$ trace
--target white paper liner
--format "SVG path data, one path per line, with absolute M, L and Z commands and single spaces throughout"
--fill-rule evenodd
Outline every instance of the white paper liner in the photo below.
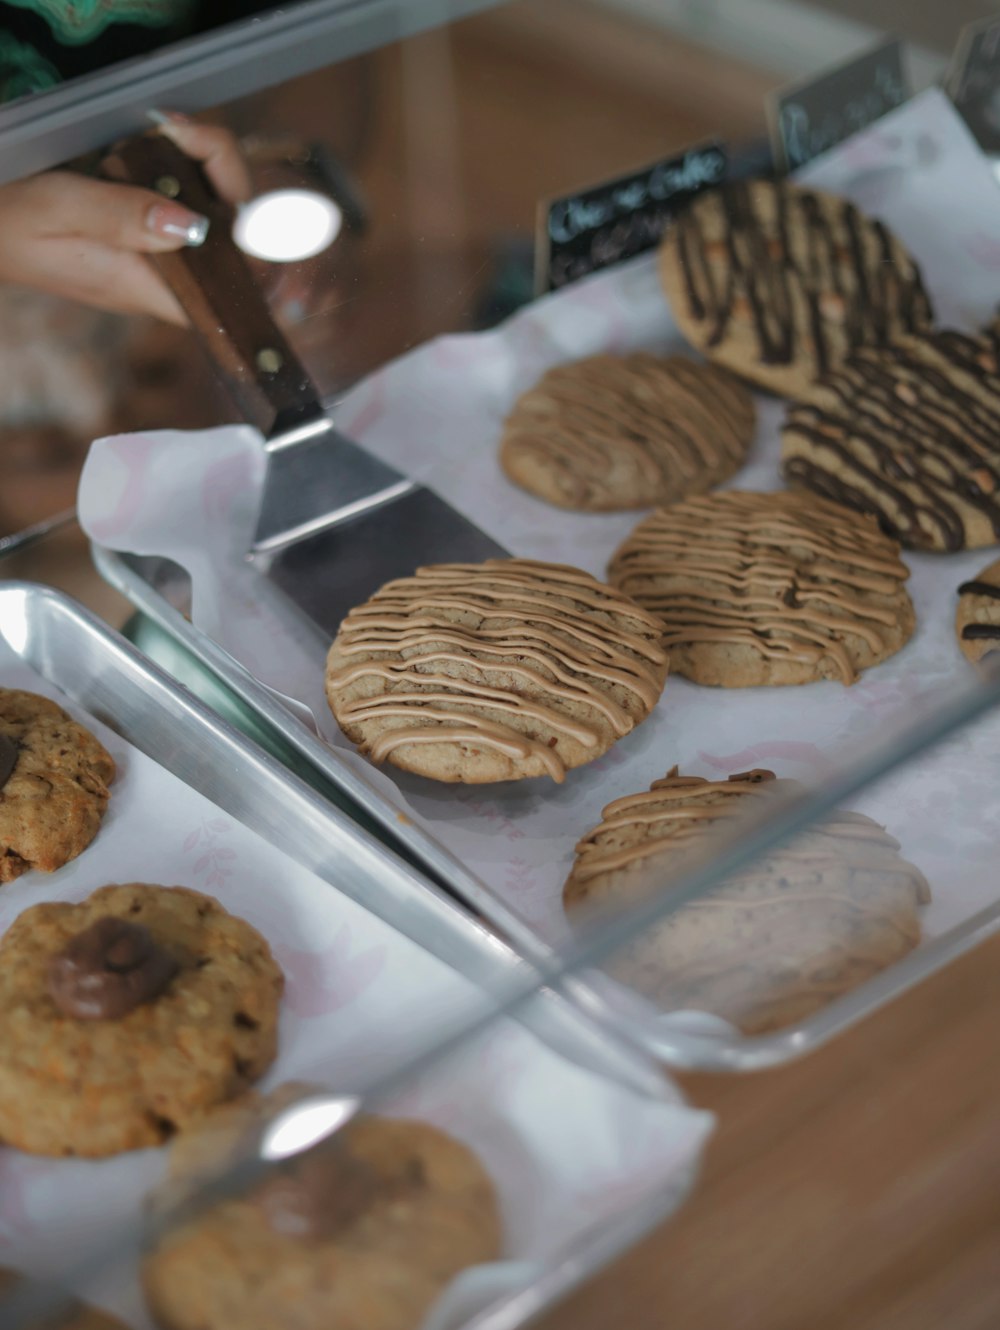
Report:
M 984 550 L 948 556 L 906 554 L 919 627 L 908 646 L 848 689 L 832 681 L 797 688 L 707 689 L 673 676 L 654 715 L 600 759 L 569 774 L 562 787 L 543 779 L 491 786 L 447 786 L 385 768 L 375 775 L 388 797 L 417 820 L 551 941 L 566 936 L 560 893 L 579 837 L 596 824 L 609 800 L 644 789 L 676 763 L 684 773 L 718 777 L 759 765 L 800 779 L 821 779 L 838 747 L 869 737 L 889 719 L 905 714 L 926 691 L 969 677 L 953 628 L 957 586 L 995 557 Z M 553 364 L 601 351 L 684 350 L 656 277 L 654 256 L 645 256 L 539 300 L 493 333 L 443 337 L 394 362 L 356 387 L 337 408 L 337 425 L 373 453 L 434 489 L 517 555 L 569 563 L 604 577 L 608 558 L 642 514 L 573 514 L 537 500 L 506 481 L 496 459 L 502 421 L 516 397 Z M 238 558 L 250 541 L 261 481 L 259 439 L 242 426 L 197 435 L 170 433 L 102 439 L 91 449 L 80 489 L 81 522 L 94 539 L 117 550 L 167 555 L 193 572 L 196 623 L 264 682 L 309 706 L 323 735 L 347 762 L 361 762 L 335 725 L 322 695 L 324 640 L 289 610 L 282 596 Z M 920 261 L 941 322 L 972 330 L 993 317 L 1000 293 L 1000 191 L 989 166 L 944 94 L 931 89 L 804 170 L 805 181 L 855 198 L 894 229 Z M 856 806 L 887 826 L 930 880 L 935 898 L 924 919 L 926 936 L 937 936 L 997 899 L 991 868 L 1000 820 L 993 798 L 1000 723 L 991 720 L 868 794 Z M 743 489 L 779 489 L 781 402 L 758 395 L 759 426 L 749 462 L 732 483 Z M 224 507 L 228 518 L 213 527 L 205 519 Z
M 54 874 L 27 873 L 0 891 L 0 932 L 27 907 L 42 901 L 82 899 L 104 883 L 136 881 L 186 886 L 210 893 L 265 934 L 286 976 L 278 1059 L 262 1087 L 305 1076 L 341 1090 L 423 1048 L 441 1015 L 481 1009 L 482 998 L 472 984 L 280 852 L 68 701 L 0 643 L 0 684 L 50 695 L 99 736 L 119 765 L 107 813 L 97 838 L 81 856 Z M 473 1147 L 498 1185 L 506 1235 L 505 1262 L 466 1271 L 434 1312 L 433 1330 L 460 1325 L 448 1306 L 478 1309 L 502 1292 L 511 1292 L 596 1224 L 607 1226 L 632 1205 L 665 1191 L 678 1204 L 693 1176 L 712 1116 L 689 1108 L 666 1081 L 662 1099 L 647 1099 L 566 1061 L 510 1021 L 503 1021 L 452 1064 L 427 1072 L 396 1101 L 392 1111 L 433 1122 Z M 0 1146 L 0 1264 L 58 1282 L 77 1260 L 81 1243 L 114 1231 L 137 1212 L 145 1192 L 160 1177 L 167 1151 L 150 1149 L 100 1161 L 42 1159 Z M 149 1327 L 135 1275 L 135 1248 L 92 1287 L 77 1289 L 139 1330 Z

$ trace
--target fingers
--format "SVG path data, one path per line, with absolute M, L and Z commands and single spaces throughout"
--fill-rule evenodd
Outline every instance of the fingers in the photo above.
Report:
M 250 174 L 236 138 L 228 129 L 195 121 L 175 112 L 164 113 L 159 131 L 170 139 L 183 151 L 202 164 L 212 184 L 223 199 L 234 204 L 245 202 L 252 196 L 252 186 Z
M 114 313 L 150 315 L 169 323 L 186 326 L 187 320 L 179 304 L 151 266 L 142 256 L 108 248 L 96 242 L 78 238 L 71 241 L 53 239 L 43 242 L 43 261 L 36 273 L 21 279 L 36 289 Z
M 208 219 L 153 191 L 128 185 L 98 180 L 65 172 L 52 172 L 24 183 L 22 201 L 34 216 L 34 225 L 40 234 L 50 237 L 77 237 L 99 243 L 108 248 L 144 253 L 163 252 L 202 244 L 208 232 Z

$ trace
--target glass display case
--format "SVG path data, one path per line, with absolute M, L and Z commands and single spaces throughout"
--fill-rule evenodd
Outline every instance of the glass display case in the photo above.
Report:
M 310 1 L 185 14 L 82 55 L 20 54 L 0 114 L 0 218 L 9 205 L 24 266 L 0 265 L 5 387 L 0 388 L 0 683 L 57 698 L 114 753 L 124 800 L 163 781 L 126 841 L 120 814 L 74 865 L 4 887 L 10 972 L 39 899 L 79 904 L 95 885 L 86 869 L 208 890 L 263 935 L 284 978 L 278 1061 L 263 1094 L 245 1098 L 247 1054 L 206 1128 L 141 1103 L 145 1137 L 92 1151 L 76 1104 L 65 1148 L 23 1121 L 24 1085 L 0 1078 L 0 1261 L 32 1277 L 10 1304 L 10 1325 L 31 1325 L 64 1286 L 134 1325 L 234 1327 L 302 1295 L 304 1327 L 330 1310 L 391 1330 L 524 1325 L 684 1204 L 713 1124 L 668 1075 L 754 1073 L 811 1059 L 997 933 L 995 801 L 1000 514 L 1000 291 L 992 130 L 994 37 L 989 7 L 740 0 Z M 106 241 L 114 260 L 102 290 L 85 212 L 37 231 L 77 256 L 33 268 L 34 205 L 66 196 L 189 210 L 185 245 Z M 161 1187 L 164 1151 L 126 1152 L 177 1135 L 175 1172 L 216 1175 L 194 1199 Z M 421 1143 L 355 1145 L 404 1116 Z M 86 1235 L 93 1179 L 108 1178 L 107 1211 Z M 461 1203 L 436 1191 L 448 1167 L 469 1191 Z M 254 855 L 289 882 L 270 898 Z M 162 1038 L 204 1054 L 190 1024 Z M 58 1058 L 82 1056 L 61 1019 Z M 104 1119 L 125 1112 L 103 1079 Z M 240 1040 L 262 1023 L 236 1010 Z M 198 145 L 201 124 L 227 131 Z

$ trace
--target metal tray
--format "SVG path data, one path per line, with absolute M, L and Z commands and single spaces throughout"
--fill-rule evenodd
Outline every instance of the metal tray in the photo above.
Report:
M 434 885 L 353 824 L 301 780 L 276 763 L 82 607 L 56 591 L 28 583 L 0 581 L 0 638 L 24 663 L 123 738 L 335 888 L 347 894 L 481 987 L 498 995 L 528 991 L 533 971 L 481 924 L 462 912 Z M 541 1270 L 534 1282 L 488 1306 L 467 1322 L 467 1330 L 515 1330 L 638 1240 L 677 1206 L 676 1191 L 651 1196 Z M 663 1097 L 663 1077 L 642 1056 L 626 1048 L 556 994 L 543 991 L 520 1008 L 522 1023 L 567 1057 L 649 1098 Z M 484 1013 L 472 1013 L 469 1028 L 482 1030 Z
M 377 823 L 381 834 L 422 864 L 463 901 L 473 906 L 498 934 L 541 967 L 548 969 L 555 963 L 555 951 L 443 845 L 419 827 L 402 821 L 398 809 L 311 731 L 225 651 L 186 619 L 191 584 L 185 571 L 169 560 L 119 554 L 94 546 L 95 563 L 105 579 L 227 687 L 296 752 L 309 763 L 357 814 Z M 818 1047 L 1000 929 L 999 901 L 920 947 L 904 959 L 796 1026 L 771 1034 L 752 1037 L 675 1027 L 630 1015 L 627 1020 L 613 1013 L 595 992 L 586 989 L 586 1009 L 651 1058 L 681 1070 L 750 1071 L 786 1063 Z

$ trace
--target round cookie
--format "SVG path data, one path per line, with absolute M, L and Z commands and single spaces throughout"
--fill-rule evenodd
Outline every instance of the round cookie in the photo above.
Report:
M 52 872 L 80 854 L 95 837 L 109 798 L 108 786 L 115 777 L 115 763 L 99 741 L 50 699 L 30 692 L 0 688 L 0 883 L 9 882 L 31 868 Z
M 561 783 L 567 770 L 598 757 L 649 715 L 662 692 L 667 670 L 659 620 L 610 587 L 572 567 L 520 559 L 421 567 L 414 576 L 390 582 L 345 618 L 327 657 L 326 692 L 331 710 L 345 734 L 372 758 L 440 781 L 480 783 L 546 775 Z
M 185 888 L 131 884 L 104 886 L 79 904 L 45 903 L 24 910 L 0 942 L 0 1142 L 37 1154 L 99 1156 L 157 1145 L 219 1103 L 243 1091 L 268 1068 L 276 1053 L 278 1009 L 284 979 L 263 938 L 248 924 L 225 911 L 214 898 Z
M 614 511 L 665 504 L 708 490 L 733 475 L 743 465 L 754 432 L 755 410 L 751 394 L 725 371 L 678 356 L 662 358 L 640 353 L 626 356 L 598 355 L 550 369 L 536 386 L 520 397 L 506 421 L 500 447 L 500 463 L 511 481 L 559 507 L 587 511 Z
M 916 263 L 882 223 L 863 214 L 849 201 L 784 182 L 757 180 L 731 183 L 697 195 L 667 231 L 659 255 L 660 278 L 681 332 L 704 354 L 767 389 L 795 398 L 859 346 L 889 342 L 904 334 L 929 329 L 934 316 Z
M 788 408 L 782 434 L 784 473 L 789 484 L 807 488 L 837 502 L 876 515 L 882 527 L 910 549 L 951 551 L 1000 543 L 1000 355 L 991 340 L 950 331 L 906 339 L 895 346 L 862 349 Z
M 970 662 L 976 664 L 986 656 L 1000 649 L 1000 559 L 987 567 L 972 581 L 961 584 L 958 589 L 959 601 L 956 617 L 956 630 L 961 650 Z
M 73 1299 L 72 1304 L 62 1313 L 53 1318 L 46 1318 L 44 1323 L 35 1321 L 23 1325 L 22 1330 L 127 1330 L 123 1322 L 116 1318 Z M 0 1311 L 3 1311 L 3 1299 L 13 1293 L 22 1280 L 16 1272 L 0 1267 Z
M 916 620 L 904 583 L 910 573 L 898 557 L 898 545 L 879 530 L 875 520 L 809 494 L 729 491 L 696 498 L 656 512 L 639 524 L 614 555 L 609 570 L 610 581 L 662 619 L 671 668 L 697 683 L 727 687 L 803 684 L 823 679 L 854 683 L 861 672 L 894 654 L 911 636 Z
M 464 1268 L 499 1258 L 501 1246 L 500 1222 L 492 1182 L 471 1151 L 434 1127 L 413 1121 L 362 1116 L 348 1125 L 327 1145 L 298 1161 L 290 1160 L 276 1176 L 242 1198 L 227 1201 L 165 1235 L 143 1263 L 144 1287 L 152 1310 L 164 1330 L 266 1330 L 288 1325 L 292 1307 L 297 1330 L 415 1330 L 446 1285 Z M 217 1166 L 228 1127 L 232 1138 L 245 1138 L 266 1112 L 287 1100 L 286 1086 L 256 1105 L 243 1102 L 224 1111 L 217 1129 L 210 1133 L 215 1157 L 206 1161 L 196 1133 L 178 1142 L 171 1154 L 171 1172 L 177 1181 L 196 1176 L 207 1161 Z
M 920 940 L 919 908 L 930 900 L 930 890 L 921 872 L 899 856 L 899 844 L 869 817 L 840 810 L 678 910 L 628 946 L 610 967 L 617 978 L 671 1009 L 699 1009 L 721 1016 L 751 1035 L 782 1028 L 805 1018 L 906 955 Z M 676 768 L 645 793 L 620 799 L 604 808 L 602 823 L 578 843 L 576 860 L 563 892 L 569 913 L 587 906 L 624 906 L 642 897 L 709 850 L 713 835 L 727 833 L 726 819 L 752 816 L 752 805 L 795 783 L 775 780 L 771 771 L 750 771 L 720 781 L 678 776 Z

